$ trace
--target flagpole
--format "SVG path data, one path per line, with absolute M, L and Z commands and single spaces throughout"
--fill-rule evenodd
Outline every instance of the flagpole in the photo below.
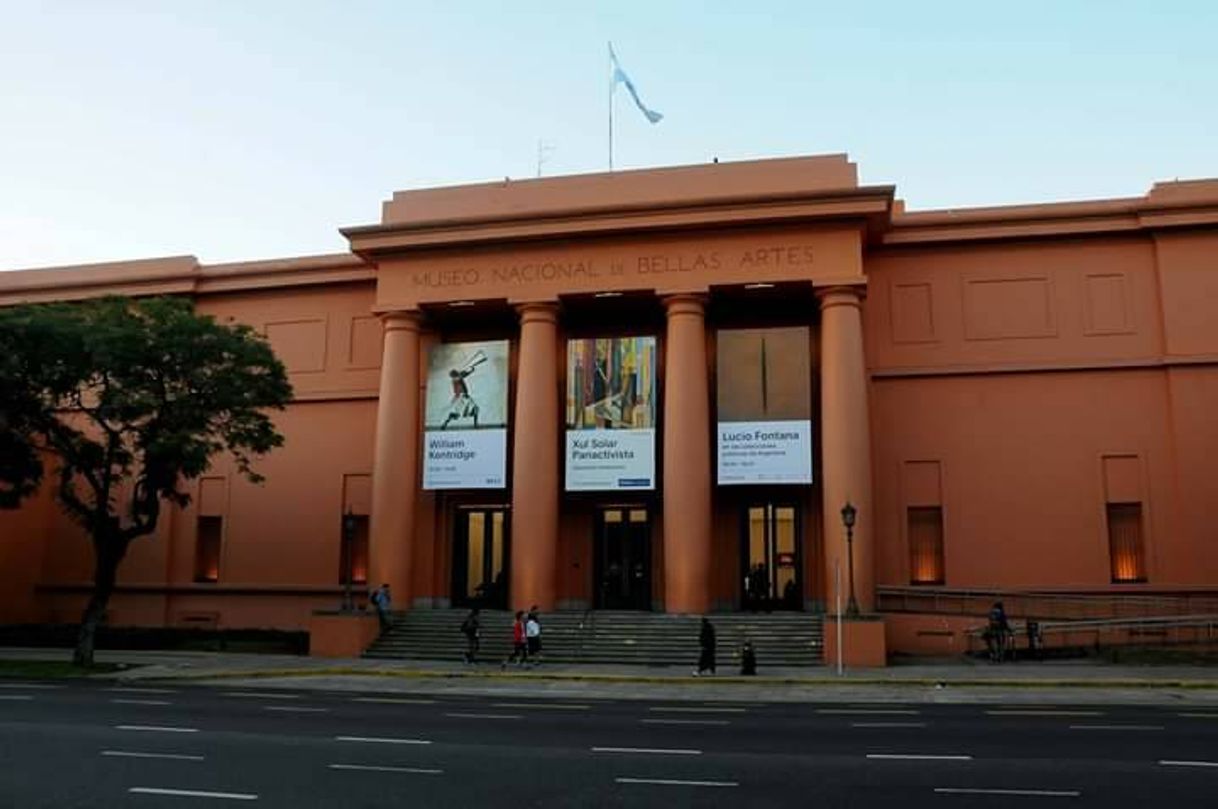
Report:
M 613 94 L 615 82 L 612 61 L 612 48 L 611 43 L 608 43 L 609 63 L 608 124 L 608 168 L 611 173 L 613 170 Z

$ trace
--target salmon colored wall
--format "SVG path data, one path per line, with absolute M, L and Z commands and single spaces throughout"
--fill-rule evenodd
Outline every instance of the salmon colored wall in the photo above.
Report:
M 922 505 L 902 490 L 903 464 L 912 461 L 938 461 L 941 475 L 946 586 L 955 587 L 1097 586 L 1110 583 L 1102 457 L 1106 454 L 1136 454 L 1140 465 L 1149 581 L 1153 584 L 1204 584 L 1189 562 L 1188 553 L 1170 521 L 1172 462 L 1167 425 L 1166 388 L 1160 371 L 1106 371 L 1086 373 L 876 380 L 872 389 L 877 511 L 877 581 L 900 586 L 910 582 L 904 517 L 906 505 Z
M 1218 328 L 1215 324 L 1215 303 L 1218 299 L 1218 236 L 1211 232 L 1172 232 L 1158 235 L 1155 239 L 1163 311 L 1165 316 L 1165 352 L 1171 356 L 1207 356 L 1213 360 L 1218 354 Z
M 45 620 L 45 605 L 35 598 L 35 588 L 41 572 L 45 538 L 54 515 L 55 505 L 50 493 L 50 485 L 45 485 L 18 510 L 0 510 L 0 571 L 3 575 L 3 584 L 0 588 L 0 623 L 27 623 Z
M 1167 397 L 1170 404 L 1171 443 L 1176 457 L 1176 468 L 1173 482 L 1176 487 L 1175 498 L 1167 504 L 1172 510 L 1176 536 L 1174 566 L 1186 572 L 1190 580 L 1212 584 L 1218 581 L 1218 543 L 1215 539 L 1218 522 L 1218 368 L 1211 367 L 1174 367 L 1166 372 Z
M 924 369 L 978 369 L 1108 362 L 1155 358 L 1162 351 L 1162 327 L 1155 275 L 1155 250 L 1149 239 L 1126 237 L 884 251 L 867 257 L 866 270 L 869 280 L 865 312 L 867 362 L 872 371 L 896 372 Z

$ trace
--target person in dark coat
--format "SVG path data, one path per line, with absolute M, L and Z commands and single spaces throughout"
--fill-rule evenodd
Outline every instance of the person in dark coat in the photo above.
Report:
M 708 618 L 702 617 L 699 636 L 700 652 L 698 667 L 694 672 L 694 676 L 700 676 L 708 671 L 712 676 L 716 670 L 715 655 L 715 647 L 716 643 L 715 630 Z
M 465 664 L 475 664 L 480 642 L 480 609 L 474 607 L 465 619 L 460 628 L 466 639 L 466 651 L 464 657 Z
M 756 675 L 757 671 L 757 664 L 755 652 L 751 641 L 746 640 L 743 645 L 741 653 L 741 675 L 748 676 Z

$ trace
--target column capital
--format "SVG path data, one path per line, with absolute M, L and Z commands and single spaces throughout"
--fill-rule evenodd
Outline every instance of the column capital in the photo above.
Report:
M 558 313 L 558 302 L 546 301 L 516 304 L 515 308 L 522 325 L 529 322 L 540 322 L 557 323 Z
M 866 294 L 866 287 L 859 285 L 834 285 L 815 289 L 815 294 L 820 304 L 821 311 L 837 306 L 850 306 L 861 309 L 861 303 Z
M 384 331 L 407 330 L 418 332 L 421 327 L 422 313 L 417 310 L 397 310 L 379 313 L 382 322 Z
M 706 296 L 698 293 L 679 293 L 665 296 L 662 299 L 668 317 L 679 315 L 692 315 L 703 316 L 705 312 Z

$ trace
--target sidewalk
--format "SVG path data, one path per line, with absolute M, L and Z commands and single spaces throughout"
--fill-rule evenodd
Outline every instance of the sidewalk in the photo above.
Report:
M 1180 703 L 1218 705 L 1218 668 L 1203 666 L 1140 666 L 1071 661 L 1022 662 L 997 665 L 964 659 L 929 660 L 877 669 L 848 670 L 840 677 L 832 667 L 762 668 L 758 677 L 737 677 L 735 669 L 724 667 L 716 677 L 692 678 L 687 667 L 654 667 L 623 665 L 558 665 L 501 671 L 497 664 L 484 663 L 474 666 L 438 661 L 331 660 L 298 656 L 201 652 L 98 651 L 97 662 L 126 663 L 133 669 L 94 677 L 116 679 L 129 684 L 175 680 L 206 685 L 396 693 L 463 694 L 683 700 L 856 702 L 865 701 L 1072 703 Z M 0 660 L 66 660 L 72 655 L 68 649 L 0 648 Z

